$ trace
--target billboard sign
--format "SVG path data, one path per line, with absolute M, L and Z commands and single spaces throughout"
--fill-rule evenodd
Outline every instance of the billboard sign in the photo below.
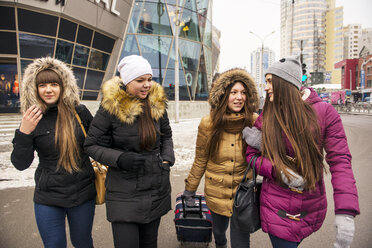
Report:
M 325 72 L 324 75 L 325 84 L 326 82 L 327 84 L 330 83 L 331 79 L 332 72 Z
M 360 88 L 363 89 L 365 88 L 365 72 L 366 71 L 362 70 L 360 72 Z

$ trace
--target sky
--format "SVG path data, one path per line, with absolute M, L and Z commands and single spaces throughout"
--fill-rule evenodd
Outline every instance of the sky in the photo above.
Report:
M 280 0 L 232 0 L 228 1 L 218 0 L 213 0 L 213 25 L 221 31 L 220 46 L 221 44 L 220 61 L 220 72 L 236 67 L 244 68 L 250 71 L 250 56 L 251 52 L 262 46 L 261 40 L 265 38 L 264 45 L 275 51 L 275 60 L 280 60 Z M 349 24 L 358 23 L 362 24 L 362 28 L 372 28 L 372 18 L 370 17 L 372 9 L 372 0 L 336 0 L 336 7 L 340 6 L 344 6 L 344 26 Z M 255 32 L 256 36 L 250 33 Z M 269 34 L 274 31 L 276 33 Z

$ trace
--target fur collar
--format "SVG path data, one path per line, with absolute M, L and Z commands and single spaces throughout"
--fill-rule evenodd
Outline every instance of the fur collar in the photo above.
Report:
M 221 97 L 226 93 L 226 89 L 229 85 L 234 83 L 237 81 L 241 81 L 247 86 L 248 90 L 247 94 L 248 98 L 249 104 L 255 112 L 259 105 L 257 89 L 256 88 L 256 84 L 250 74 L 246 70 L 238 68 L 234 68 L 222 73 L 218 78 L 214 84 L 210 92 L 208 101 L 212 109 L 216 108 L 220 105 Z
M 104 83 L 102 87 L 103 98 L 102 99 L 101 106 L 107 111 L 111 114 L 117 117 L 120 121 L 128 124 L 132 124 L 135 120 L 142 112 L 142 105 L 141 100 L 128 94 L 121 86 L 123 85 L 121 78 L 115 77 L 110 80 Z M 167 99 L 163 87 L 157 83 L 153 81 L 148 97 L 150 103 L 151 115 L 156 122 L 162 117 L 165 112 L 167 105 Z
M 50 69 L 57 73 L 59 76 L 61 78 L 64 90 L 60 99 L 69 107 L 73 108 L 79 104 L 79 90 L 77 86 L 76 80 L 72 71 L 66 64 L 56 59 L 49 57 L 35 59 L 26 69 L 23 75 L 22 79 L 20 99 L 21 105 L 21 112 L 24 113 L 27 109 L 33 105 L 38 105 L 44 112 L 47 108 L 47 105 L 41 101 L 39 99 L 35 82 L 36 77 L 39 72 L 46 69 Z

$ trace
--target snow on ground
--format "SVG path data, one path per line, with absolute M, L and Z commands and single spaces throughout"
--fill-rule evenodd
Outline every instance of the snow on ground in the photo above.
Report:
M 176 162 L 172 169 L 172 175 L 177 176 L 177 174 L 183 174 L 189 171 L 193 163 L 195 152 L 195 147 L 198 125 L 200 121 L 200 118 L 193 119 L 181 120 L 177 124 L 171 120 L 171 125 L 173 133 L 174 150 L 175 152 Z M 11 143 L 12 137 L 6 137 L 8 138 L 1 137 L 0 145 L 7 148 L 5 149 L 0 149 L 0 189 L 24 187 L 34 186 L 34 173 L 38 163 L 38 158 L 35 152 L 35 158 L 30 168 L 23 171 L 19 171 L 14 168 L 10 161 L 11 149 Z

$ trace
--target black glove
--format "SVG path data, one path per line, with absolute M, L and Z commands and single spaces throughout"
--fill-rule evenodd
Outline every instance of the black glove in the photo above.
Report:
M 144 156 L 138 153 L 134 152 L 123 152 L 118 159 L 117 163 L 118 167 L 124 170 L 130 171 L 137 170 L 141 167 L 145 165 L 145 160 L 146 160 Z
M 191 207 L 192 207 L 196 206 L 195 197 L 194 199 L 195 193 L 196 192 L 192 192 L 190 191 L 184 190 L 183 194 L 185 197 L 186 206 Z

